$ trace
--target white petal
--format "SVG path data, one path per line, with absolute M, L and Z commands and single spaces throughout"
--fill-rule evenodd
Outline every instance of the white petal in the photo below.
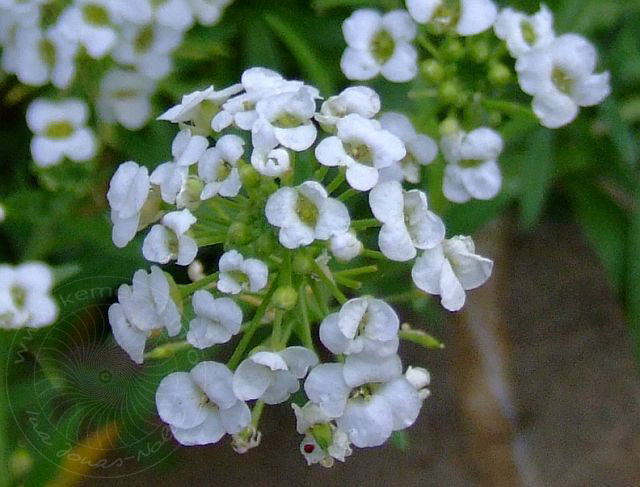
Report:
M 343 354 L 347 351 L 351 340 L 343 334 L 338 325 L 339 321 L 339 313 L 332 313 L 325 318 L 322 322 L 319 329 L 319 336 L 322 343 L 327 349 L 335 355 Z
M 346 355 L 344 366 L 344 379 L 346 384 L 351 387 L 358 387 L 364 384 L 371 383 L 382 383 L 387 382 L 401 376 L 402 372 L 402 364 L 399 356 L 395 354 L 382 358 L 377 356 L 361 354 Z
M 433 249 L 425 250 L 421 256 L 417 258 L 412 269 L 412 277 L 415 284 L 418 288 L 430 294 L 440 294 L 440 278 L 445 259 L 442 246 L 438 246 Z
M 365 50 L 358 50 L 351 47 L 348 47 L 344 52 L 341 58 L 340 65 L 342 71 L 347 79 L 354 80 L 368 80 L 373 78 L 379 74 L 381 67 L 369 52 Z
M 450 311 L 459 311 L 464 305 L 466 297 L 465 292 L 460 282 L 454 272 L 449 261 L 445 258 L 440 275 L 440 289 L 441 301 L 444 308 Z
M 191 370 L 190 375 L 195 384 L 217 405 L 221 408 L 227 408 L 232 406 L 236 403 L 237 399 L 234 394 L 232 386 L 233 373 L 223 364 L 211 361 L 205 361 L 198 364 Z
M 377 184 L 379 175 L 376 168 L 367 166 L 359 163 L 349 164 L 346 173 L 346 180 L 352 188 L 361 191 L 367 191 L 373 188 Z
M 290 395 L 298 391 L 300 386 L 298 380 L 288 371 L 280 370 L 273 373 L 273 379 L 266 391 L 260 397 L 265 403 L 270 405 L 282 403 L 288 399 Z
M 317 366 L 311 370 L 305 382 L 304 387 L 305 392 L 311 401 L 319 405 L 322 412 L 330 417 L 337 417 L 343 414 L 351 388 L 345 383 L 343 373 L 343 365 L 336 363 L 325 363 Z
M 489 161 L 474 168 L 468 168 L 460 170 L 460 174 L 463 184 L 470 195 L 477 199 L 484 200 L 493 199 L 499 192 L 502 185 L 502 176 L 498 164 L 494 161 Z
M 146 332 L 140 330 L 131 324 L 126 318 L 121 305 L 116 302 L 110 306 L 108 311 L 109 321 L 111 325 L 114 338 L 120 347 L 124 349 L 132 360 L 139 364 L 143 363 L 144 350 L 147 336 Z
M 393 430 L 402 430 L 412 425 L 418 417 L 423 402 L 420 398 L 416 389 L 403 376 L 393 381 L 384 384 L 376 393 L 382 397 L 390 406 L 393 417 Z
M 484 31 L 492 26 L 497 17 L 497 8 L 495 4 L 492 0 L 461 0 L 461 14 L 455 30 L 462 36 L 469 36 L 477 34 Z
M 392 56 L 381 68 L 381 74 L 390 81 L 398 83 L 402 83 L 410 81 L 416 76 L 418 71 L 417 60 L 417 49 L 412 45 L 405 42 L 400 42 L 396 44 L 394 52 Z
M 228 408 L 220 410 L 220 415 L 224 428 L 228 434 L 233 434 L 238 433 L 251 424 L 251 412 L 245 401 L 236 401 L 235 404 Z
M 159 415 L 163 421 L 175 426 L 188 429 L 202 424 L 207 416 L 205 409 L 201 406 L 204 394 L 198 387 L 192 379 L 189 373 L 183 372 L 175 372 L 162 379 L 156 392 L 156 403 Z
M 171 430 L 177 441 L 186 446 L 203 445 L 216 443 L 225 435 L 225 430 L 218 410 L 213 408 L 207 408 L 207 413 L 203 423 L 194 427 L 189 429 L 181 428 L 171 425 Z
M 273 378 L 273 372 L 266 367 L 256 363 L 251 358 L 247 358 L 239 365 L 234 374 L 233 381 L 233 390 L 236 396 L 241 400 L 245 401 L 260 398 L 268 388 Z
M 369 202 L 372 212 L 377 219 L 384 223 L 403 222 L 404 218 L 404 205 L 403 192 L 401 184 L 395 181 L 388 181 L 379 184 L 370 191 L 369 196 Z
M 351 442 L 359 448 L 378 446 L 384 443 L 391 435 L 393 428 L 393 418 L 389 404 L 382 398 L 375 395 L 364 399 L 350 400 L 345 410 L 343 415 L 336 420 L 337 426 L 347 434 Z
M 296 377 L 300 379 L 306 375 L 309 368 L 315 366 L 318 362 L 318 358 L 313 351 L 301 346 L 290 346 L 279 352 L 280 356 L 284 359 L 290 372 Z
M 380 230 L 379 234 L 378 243 L 381 252 L 388 258 L 395 261 L 402 262 L 408 261 L 414 258 L 417 254 L 415 246 L 407 229 L 402 220 L 395 223 L 385 223 Z

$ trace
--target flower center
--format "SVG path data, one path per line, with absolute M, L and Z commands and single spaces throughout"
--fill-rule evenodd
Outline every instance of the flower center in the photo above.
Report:
M 293 128 L 297 127 L 301 125 L 301 121 L 294 115 L 289 113 L 283 113 L 281 116 L 271 123 L 276 127 L 285 129 L 288 128 Z
M 247 275 L 243 272 L 236 270 L 232 271 L 227 272 L 235 282 L 236 281 L 244 290 L 248 287 L 249 283 L 249 279 Z
M 345 149 L 348 155 L 350 155 L 353 159 L 362 164 L 369 166 L 373 166 L 373 154 L 369 147 L 365 144 L 359 143 L 345 143 Z
M 131 98 L 138 96 L 138 92 L 134 89 L 129 88 L 129 89 L 124 88 L 115 91 L 112 93 L 112 97 L 116 99 L 121 99 L 123 100 Z
M 87 23 L 98 26 L 103 26 L 108 25 L 110 20 L 108 11 L 102 6 L 97 4 L 87 4 L 83 6 L 82 10 L 84 18 L 87 22 Z
M 39 52 L 42 59 L 49 68 L 51 68 L 55 65 L 56 55 L 55 47 L 52 42 L 47 39 L 41 39 L 39 46 Z
M 479 166 L 485 162 L 484 160 L 466 159 L 462 159 L 464 160 L 459 161 L 458 165 L 463 168 L 474 168 Z
M 442 0 L 432 16 L 432 22 L 438 26 L 443 27 L 453 26 L 458 22 L 461 12 L 460 0 Z
M 529 46 L 533 46 L 537 39 L 537 35 L 535 30 L 532 24 L 527 20 L 522 20 L 521 24 L 521 28 L 522 36 L 524 40 Z
M 12 286 L 10 292 L 11 297 L 14 304 L 17 309 L 21 309 L 24 308 L 26 301 L 26 291 L 22 287 L 18 286 Z
M 573 86 L 573 80 L 566 71 L 558 67 L 554 67 L 552 74 L 552 80 L 557 89 L 561 92 L 567 95 L 571 93 Z
M 147 51 L 151 48 L 154 38 L 154 33 L 152 25 L 148 25 L 139 32 L 134 41 L 134 50 L 138 53 L 143 53 Z
M 227 178 L 231 172 L 232 168 L 227 162 L 224 162 L 218 166 L 216 173 L 216 181 L 221 182 L 227 179 Z
M 45 133 L 46 137 L 53 139 L 64 139 L 69 137 L 74 133 L 74 128 L 72 124 L 65 120 L 52 122 L 48 125 L 44 133 Z
M 371 51 L 374 58 L 381 64 L 386 63 L 393 55 L 395 48 L 395 42 L 392 36 L 385 30 L 380 30 L 373 38 L 371 44 Z
M 302 194 L 298 193 L 298 196 L 296 206 L 296 212 L 301 221 L 307 225 L 315 228 L 319 213 L 318 209 L 314 203 L 308 198 Z

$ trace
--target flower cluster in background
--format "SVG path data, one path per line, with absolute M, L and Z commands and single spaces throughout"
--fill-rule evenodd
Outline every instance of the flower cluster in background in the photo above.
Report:
M 174 372 L 161 382 L 156 397 L 159 414 L 170 426 L 176 439 L 186 445 L 214 443 L 226 434 L 232 435 L 234 448 L 242 453 L 259 442 L 258 422 L 264 405 L 283 403 L 300 390 L 302 379 L 308 402 L 294 403 L 298 431 L 305 436 L 300 449 L 309 463 L 328 465 L 351 454 L 351 446 L 368 447 L 382 445 L 393 433 L 413 425 L 428 394 L 429 374 L 420 367 L 404 370 L 398 351 L 400 337 L 415 339 L 425 333 L 400 324 L 399 316 L 384 300 L 357 294 L 363 280 L 375 275 L 382 260 L 410 263 L 415 286 L 430 294 L 439 295 L 446 310 L 459 310 L 464 304 L 466 291 L 482 285 L 491 275 L 493 261 L 477 255 L 471 238 L 460 235 L 447 239 L 444 222 L 430 210 L 425 192 L 407 187 L 403 182 L 421 183 L 421 167 L 436 158 L 437 144 L 430 138 L 416 132 L 408 118 L 393 112 L 378 116 L 381 104 L 377 93 L 368 87 L 352 87 L 321 102 L 318 89 L 262 67 L 245 70 L 240 83 L 217 92 L 213 87 L 184 96 L 182 102 L 159 117 L 180 127 L 171 147 L 172 159 L 150 172 L 131 160 L 122 164 L 113 176 L 108 193 L 115 245 L 125 247 L 140 230 L 148 229 L 141 250 L 151 263 L 187 265 L 195 282 L 179 285 L 157 266 L 135 272 L 132 285 L 123 284 L 108 314 L 116 340 L 136 363 L 182 347 L 213 351 L 216 361 L 204 361 L 188 372 Z M 223 250 L 216 272 L 205 272 L 196 257 L 202 248 L 214 245 Z M 465 141 L 451 141 L 451 157 L 470 157 L 456 143 L 482 153 L 483 133 L 476 142 L 471 133 Z M 369 205 L 372 218 L 351 219 L 356 206 Z M 229 342 L 236 344 L 225 365 L 219 359 Z M 378 249 L 367 248 L 363 242 L 378 240 Z M 334 359 L 320 364 L 320 356 L 332 355 Z M 494 164 L 497 154 L 487 154 Z
M 169 75 L 173 68 L 172 53 L 182 42 L 185 32 L 197 23 L 208 26 L 216 23 L 231 0 L 132 0 L 75 0 L 71 2 L 56 0 L 0 0 L 0 44 L 2 48 L 1 69 L 14 74 L 23 84 L 34 86 L 52 85 L 62 93 L 56 100 L 40 99 L 34 101 L 29 110 L 29 127 L 35 134 L 32 150 L 33 161 L 39 166 L 46 167 L 57 164 L 66 158 L 78 162 L 93 158 L 97 150 L 97 141 L 91 130 L 85 127 L 91 105 L 102 123 L 118 123 L 132 131 L 143 127 L 151 117 L 151 95 L 155 92 L 158 81 Z M 83 89 L 84 77 L 100 76 L 99 93 L 88 93 Z M 78 87 L 81 98 L 64 98 L 64 93 Z

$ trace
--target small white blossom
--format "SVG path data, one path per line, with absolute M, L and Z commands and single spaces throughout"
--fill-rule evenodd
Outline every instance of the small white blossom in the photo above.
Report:
M 218 22 L 222 15 L 224 10 L 233 0 L 190 0 L 191 7 L 196 18 L 199 23 L 206 26 L 211 26 Z
M 30 129 L 35 134 L 31 142 L 31 153 L 35 163 L 39 166 L 46 167 L 60 163 L 65 157 L 76 162 L 86 161 L 94 157 L 97 147 L 95 136 L 92 131 L 85 126 L 88 116 L 87 106 L 83 101 L 76 99 L 68 99 L 57 102 L 40 98 L 32 102 L 27 109 L 26 120 Z
M 241 309 L 231 298 L 214 298 L 210 292 L 203 290 L 197 290 L 192 297 L 192 303 L 196 318 L 190 321 L 190 326 L 187 336 L 187 341 L 197 348 L 204 349 L 214 345 L 228 342 L 232 336 L 239 333 L 243 318 Z
M 502 183 L 502 174 L 496 161 L 503 149 L 503 141 L 500 135 L 492 129 L 482 127 L 467 133 L 460 131 L 444 136 L 441 141 L 441 147 L 444 157 L 448 163 L 446 167 L 443 185 L 443 192 L 448 200 L 458 203 L 464 203 L 473 198 L 481 200 L 488 200 L 494 197 L 499 193 Z
M 47 265 L 37 262 L 27 262 L 14 267 L 5 264 L 0 265 L 0 328 L 13 329 L 24 327 L 37 328 L 52 324 L 56 320 L 58 313 L 58 308 L 55 301 L 51 295 L 51 289 L 53 285 L 53 273 Z
M 234 394 L 232 387 L 233 374 L 224 364 L 210 361 L 198 363 L 190 372 L 175 372 L 165 377 L 160 383 L 156 392 L 156 403 L 159 415 L 163 421 L 169 424 L 172 432 L 177 441 L 184 445 L 204 445 L 218 442 L 225 434 L 236 434 L 248 427 L 251 421 L 251 413 L 245 402 L 238 399 Z
M 189 169 L 187 166 L 179 166 L 174 162 L 168 162 L 158 165 L 155 170 L 151 173 L 150 178 L 151 183 L 159 187 L 161 193 L 161 197 L 164 202 L 171 204 L 175 204 L 178 195 L 181 191 L 186 183 Z
M 323 140 L 316 146 L 315 153 L 316 157 L 320 163 L 326 166 L 346 166 L 346 180 L 352 188 L 362 191 L 368 191 L 377 184 L 379 176 L 379 170 L 402 160 L 406 155 L 406 150 L 403 143 L 398 137 L 387 131 L 382 129 L 379 122 L 362 117 L 356 114 L 350 114 L 337 122 L 337 135 L 328 137 Z
M 143 362 L 144 351 L 146 340 L 153 331 L 165 328 L 171 337 L 176 336 L 180 331 L 181 326 L 179 311 L 170 294 L 170 286 L 164 273 L 157 266 L 152 266 L 149 275 L 143 269 L 135 272 L 131 286 L 124 284 L 118 288 L 118 302 L 111 305 L 108 311 L 108 316 L 116 342 L 125 350 L 132 360 L 139 364 Z
M 378 239 L 379 247 L 383 254 L 390 259 L 401 262 L 413 259 L 417 254 L 417 249 L 425 249 L 432 248 L 439 244 L 445 237 L 445 226 L 441 219 L 434 213 L 428 210 L 428 205 L 425 193 L 419 190 L 405 191 L 398 181 L 388 181 L 379 184 L 370 191 L 369 198 L 370 206 L 375 217 L 383 223 Z
M 111 219 L 113 224 L 112 237 L 114 244 L 121 248 L 127 245 L 135 236 L 140 222 L 140 214 L 149 194 L 150 186 L 148 171 L 146 167 L 142 167 L 131 160 L 120 165 L 111 180 L 107 196 L 111 209 Z
M 196 221 L 196 219 L 187 208 L 180 211 L 175 211 L 168 213 L 162 218 L 161 223 L 153 226 L 145 238 L 142 249 L 145 259 L 154 262 L 165 264 L 171 260 L 176 259 L 176 263 L 183 266 L 188 265 L 193 261 L 197 254 L 198 248 L 196 241 L 186 233 L 189 229 Z
M 186 31 L 193 26 L 195 20 L 191 4 L 189 0 L 154 0 L 154 17 L 156 22 L 161 25 L 182 32 Z
M 257 292 L 261 290 L 266 286 L 268 279 L 268 269 L 265 263 L 260 260 L 251 258 L 245 259 L 240 253 L 235 250 L 230 250 L 222 255 L 219 262 L 219 278 L 217 287 L 220 292 L 232 294 L 237 294 L 243 291 Z
M 350 230 L 346 232 L 332 236 L 330 240 L 330 248 L 331 252 L 336 259 L 341 262 L 348 262 L 360 255 L 363 249 L 363 245 L 357 237 L 354 231 Z
M 406 0 L 406 5 L 410 15 L 417 22 L 422 24 L 430 22 L 440 26 L 452 26 L 460 36 L 469 36 L 478 34 L 490 28 L 494 23 L 498 14 L 496 4 L 491 0 L 461 0 L 454 6 L 447 0 Z
M 251 155 L 251 163 L 255 170 L 263 176 L 272 177 L 279 177 L 286 173 L 291 167 L 289 152 L 283 148 L 277 148 L 268 151 L 264 151 L 254 148 Z
M 388 180 L 405 181 L 416 184 L 419 183 L 421 178 L 420 171 L 420 166 L 430 164 L 436 158 L 438 151 L 437 143 L 431 138 L 423 134 L 417 134 L 410 120 L 403 114 L 392 112 L 387 112 L 382 115 L 379 120 L 382 128 L 397 136 L 404 144 L 407 152 L 405 157 L 398 162 L 380 171 L 380 180 Z
M 224 135 L 217 142 L 214 148 L 207 149 L 205 153 L 201 156 L 198 162 L 198 174 L 205 183 L 200 198 L 204 200 L 211 198 L 219 194 L 225 197 L 233 197 L 237 195 L 241 187 L 241 182 L 238 170 L 236 166 L 238 161 L 242 156 L 244 151 L 244 141 L 239 137 L 235 135 Z
M 288 249 L 293 249 L 311 244 L 315 240 L 327 240 L 333 236 L 341 234 L 347 231 L 350 225 L 350 219 L 347 208 L 342 202 L 329 197 L 324 187 L 315 181 L 308 181 L 296 187 L 282 187 L 270 196 L 266 204 L 265 213 L 270 224 L 280 228 L 279 235 L 279 242 Z
M 463 307 L 466 298 L 465 291 L 474 289 L 485 283 L 490 277 L 493 267 L 493 262 L 489 259 L 476 255 L 473 240 L 469 237 L 459 236 L 444 241 L 435 248 L 427 250 L 416 260 L 412 270 L 412 277 L 416 286 L 427 293 L 441 296 L 442 305 L 449 311 L 458 311 Z
M 81 44 L 92 58 L 100 59 L 111 51 L 117 40 L 116 26 L 119 21 L 119 11 L 117 3 L 110 0 L 75 0 L 61 15 L 58 21 L 58 25 L 62 33 L 71 41 Z
M 286 401 L 291 394 L 299 390 L 299 380 L 307 375 L 307 370 L 318 363 L 318 358 L 311 350 L 298 346 L 292 346 L 278 352 L 263 351 L 257 352 L 240 363 L 233 377 L 233 389 L 237 397 L 243 400 L 261 399 L 267 404 L 276 404 Z
M 136 72 L 112 69 L 101 79 L 100 96 L 97 102 L 97 107 L 101 120 L 108 123 L 117 122 L 129 130 L 137 130 L 144 126 L 151 117 L 151 103 L 150 99 L 155 90 L 156 86 L 154 81 Z
M 334 131 L 336 123 L 341 119 L 350 114 L 355 113 L 365 118 L 372 118 L 379 112 L 381 105 L 380 99 L 377 93 L 369 87 L 363 86 L 346 87 L 339 95 L 330 97 L 322 104 L 320 112 L 315 115 L 315 119 L 319 122 L 323 129 L 327 131 Z
M 429 372 L 425 369 L 421 367 L 415 367 L 409 366 L 405 373 L 405 377 L 410 384 L 417 390 L 419 395 L 422 400 L 425 400 L 430 394 L 430 390 L 426 387 L 429 386 L 431 380 Z
M 119 40 L 112 53 L 112 57 L 121 64 L 133 67 L 143 75 L 156 80 L 164 78 L 170 73 L 172 68 L 171 53 L 180 43 L 183 37 L 181 32 L 158 24 L 139 25 L 133 24 L 125 24 L 119 36 Z
M 535 48 L 545 48 L 549 46 L 555 38 L 555 34 L 553 26 L 553 13 L 543 4 L 539 12 L 530 16 L 510 8 L 506 8 L 500 11 L 494 26 L 494 30 L 497 37 L 505 41 L 510 53 L 515 59 Z
M 533 96 L 533 110 L 544 126 L 550 128 L 558 128 L 571 122 L 576 118 L 580 107 L 594 106 L 603 101 L 610 93 L 610 72 L 596 73 L 597 54 L 593 45 L 582 36 L 575 34 L 566 34 L 557 38 L 545 48 L 533 49 L 519 57 L 516 64 L 520 86 L 525 93 Z
M 383 15 L 372 9 L 362 9 L 356 11 L 344 21 L 342 28 L 345 40 L 348 46 L 342 56 L 340 64 L 342 71 L 349 80 L 367 80 L 373 78 L 380 74 L 391 82 L 405 82 L 414 78 L 417 73 L 417 52 L 412 43 L 416 35 L 416 26 L 405 10 L 394 10 Z
M 195 164 L 205 152 L 208 147 L 208 143 L 207 138 L 199 135 L 193 135 L 189 128 L 183 129 L 177 134 L 172 143 L 172 155 L 176 164 L 179 166 L 189 166 Z

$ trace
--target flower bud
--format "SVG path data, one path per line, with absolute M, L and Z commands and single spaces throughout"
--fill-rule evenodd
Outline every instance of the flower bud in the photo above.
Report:
M 27 449 L 21 448 L 17 448 L 12 454 L 9 459 L 9 468 L 13 477 L 18 478 L 22 477 L 28 473 L 31 469 L 33 465 L 33 459 Z
M 490 46 L 486 41 L 482 40 L 481 41 L 477 41 L 470 46 L 470 54 L 473 60 L 479 63 L 485 62 L 489 58 L 490 54 Z
M 512 75 L 511 72 L 507 66 L 501 63 L 494 63 L 490 68 L 488 74 L 488 78 L 491 83 L 496 86 L 503 86 L 509 83 Z
M 327 450 L 333 441 L 333 433 L 331 428 L 328 423 L 320 423 L 313 426 L 310 430 L 311 434 L 317 443 L 323 450 Z
M 463 45 L 459 40 L 454 38 L 455 39 L 450 39 L 446 42 L 444 46 L 444 50 L 445 56 L 452 60 L 456 61 L 462 58 L 465 53 L 465 49 Z
M 443 81 L 445 75 L 445 71 L 442 65 L 437 61 L 433 59 L 429 59 L 422 62 L 421 67 L 421 72 L 425 79 L 433 83 L 438 84 Z
M 441 122 L 439 129 L 440 134 L 443 136 L 452 134 L 460 130 L 460 127 L 458 121 L 455 117 L 449 117 Z
M 430 384 L 430 376 L 429 372 L 425 369 L 421 367 L 415 367 L 409 366 L 405 374 L 406 379 L 418 390 L 422 389 L 426 387 Z
M 230 243 L 238 245 L 242 245 L 248 243 L 251 238 L 251 232 L 249 228 L 245 223 L 240 221 L 236 221 L 231 224 L 228 231 L 228 236 Z
M 293 258 L 292 265 L 293 271 L 298 274 L 305 275 L 310 274 L 313 269 L 313 265 L 312 260 L 309 256 L 304 253 L 298 252 Z
M 244 187 L 248 188 L 252 188 L 257 187 L 260 183 L 261 175 L 250 165 L 245 163 L 240 165 L 238 165 L 240 178 Z
M 297 291 L 293 287 L 289 286 L 280 286 L 274 293 L 272 300 L 273 303 L 276 307 L 286 311 L 293 309 L 297 303 L 298 295 Z

